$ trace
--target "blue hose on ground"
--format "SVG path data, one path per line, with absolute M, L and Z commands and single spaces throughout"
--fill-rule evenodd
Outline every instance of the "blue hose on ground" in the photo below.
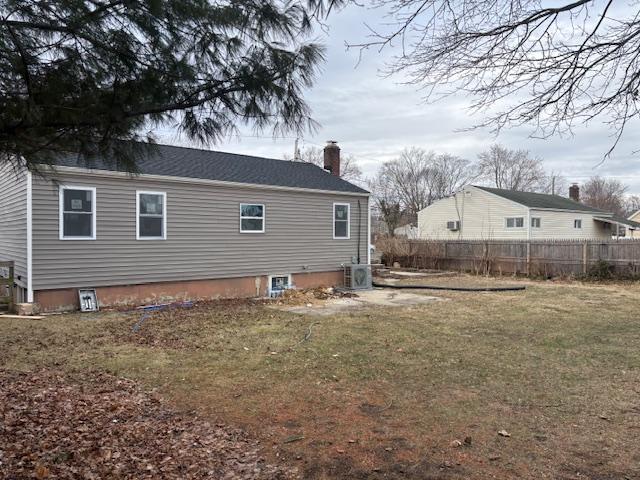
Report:
M 156 311 L 163 310 L 167 308 L 174 308 L 178 307 L 183 308 L 190 308 L 195 304 L 190 301 L 185 301 L 183 302 L 178 302 L 170 304 L 149 305 L 140 308 L 144 312 L 141 318 L 134 324 L 132 328 L 132 332 L 137 333 L 140 329 L 145 321 Z

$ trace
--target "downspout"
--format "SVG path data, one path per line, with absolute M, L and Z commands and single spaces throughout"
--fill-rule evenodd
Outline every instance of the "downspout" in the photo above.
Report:
M 26 216 L 27 228 L 27 303 L 34 303 L 33 280 L 33 254 L 32 250 L 33 236 L 33 188 L 33 180 L 31 171 L 27 171 L 27 206 L 26 204 L 27 210 Z
M 357 202 L 358 210 L 358 227 L 357 248 L 357 264 L 361 264 L 361 251 L 360 253 L 361 245 L 361 227 L 362 222 L 361 215 L 362 217 L 361 208 L 361 202 L 359 198 Z
M 371 263 L 371 206 L 370 197 L 367 197 L 367 213 L 368 217 L 367 226 L 367 264 L 370 265 Z

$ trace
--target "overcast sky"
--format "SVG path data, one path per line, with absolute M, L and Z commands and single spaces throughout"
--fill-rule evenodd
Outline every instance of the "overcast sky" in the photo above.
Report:
M 640 135 L 637 124 L 628 126 L 626 135 L 612 156 L 599 166 L 604 154 L 613 143 L 612 132 L 599 120 L 575 130 L 572 137 L 545 139 L 531 138 L 532 129 L 521 128 L 504 131 L 497 137 L 485 130 L 463 131 L 480 122 L 481 118 L 470 116 L 468 99 L 463 96 L 451 97 L 434 104 L 424 104 L 420 91 L 414 86 L 402 85 L 402 78 L 385 78 L 380 73 L 393 51 L 367 51 L 358 64 L 358 51 L 346 51 L 345 42 L 358 43 L 368 34 L 364 23 L 375 24 L 380 22 L 380 13 L 353 5 L 330 17 L 328 33 L 319 33 L 319 40 L 327 46 L 327 60 L 314 88 L 308 92 L 307 99 L 313 110 L 313 118 L 321 124 L 318 132 L 306 135 L 300 142 L 301 146 L 323 146 L 328 139 L 337 140 L 344 154 L 354 154 L 367 176 L 372 175 L 382 162 L 395 158 L 404 147 L 417 146 L 438 152 L 445 152 L 471 159 L 495 141 L 511 148 L 525 148 L 544 160 L 546 170 L 560 172 L 570 182 L 582 182 L 594 175 L 616 178 L 629 186 L 629 193 L 640 194 L 640 154 L 632 153 L 640 147 Z M 267 131 L 258 139 L 250 129 L 241 135 L 214 147 L 219 150 L 278 158 L 293 154 L 294 137 L 275 139 Z M 188 141 L 179 137 L 169 129 L 155 131 L 161 142 L 190 146 Z

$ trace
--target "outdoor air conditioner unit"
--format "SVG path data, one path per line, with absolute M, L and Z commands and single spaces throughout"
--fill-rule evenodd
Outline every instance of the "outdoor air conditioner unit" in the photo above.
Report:
M 451 231 L 458 231 L 460 228 L 460 221 L 448 221 L 447 224 L 447 229 Z
M 354 290 L 372 289 L 372 285 L 371 266 L 367 264 L 352 264 L 350 265 L 345 265 L 344 270 L 344 281 L 345 287 Z

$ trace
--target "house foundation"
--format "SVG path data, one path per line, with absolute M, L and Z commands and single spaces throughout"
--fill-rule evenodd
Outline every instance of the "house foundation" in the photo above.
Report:
M 210 300 L 232 298 L 248 298 L 266 296 L 268 291 L 268 276 L 252 276 L 246 277 L 149 283 L 145 284 L 95 287 L 100 307 L 116 307 L 133 306 L 189 300 Z M 62 289 L 36 290 L 34 296 L 40 312 L 74 311 L 79 309 L 78 288 L 73 288 Z M 343 285 L 343 271 L 297 273 L 292 274 L 292 283 L 299 289 L 320 287 L 339 286 Z M 95 288 L 88 285 L 81 288 Z

